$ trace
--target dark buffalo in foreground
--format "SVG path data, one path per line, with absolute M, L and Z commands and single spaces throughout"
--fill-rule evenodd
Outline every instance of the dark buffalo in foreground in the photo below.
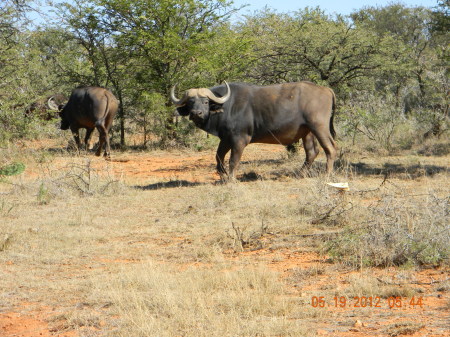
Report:
M 68 102 L 63 107 L 59 114 L 61 118 L 61 129 L 66 130 L 70 128 L 73 134 L 76 143 L 79 149 L 81 145 L 80 146 L 79 128 L 86 128 L 85 144 L 87 147 L 94 128 L 98 129 L 100 135 L 99 140 L 99 146 L 96 152 L 96 156 L 100 156 L 104 144 L 105 146 L 105 157 L 110 157 L 110 152 L 109 131 L 112 125 L 114 117 L 118 109 L 118 102 L 114 95 L 107 89 L 99 87 L 79 87 L 73 90 Z
M 250 143 L 264 143 L 288 145 L 297 141 L 302 138 L 304 145 L 306 156 L 304 167 L 308 169 L 318 154 L 319 150 L 316 141 L 316 137 L 326 154 L 327 160 L 327 172 L 331 173 L 336 155 L 335 134 L 333 126 L 333 120 L 335 105 L 335 95 L 331 89 L 308 82 L 289 83 L 263 86 L 235 83 L 228 85 L 225 81 L 225 85 L 218 86 L 211 88 L 189 89 L 179 100 L 175 95 L 175 87 L 172 88 L 170 97 L 180 115 L 185 116 L 189 115 L 191 120 L 201 129 L 220 138 L 216 156 L 217 164 L 217 171 L 222 175 L 226 174 L 224 163 L 225 155 L 231 150 L 229 162 L 229 177 L 233 178 L 244 149 Z

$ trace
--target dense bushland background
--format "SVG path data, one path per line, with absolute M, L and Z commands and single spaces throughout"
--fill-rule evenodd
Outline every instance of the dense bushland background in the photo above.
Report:
M 398 2 L 384 7 L 365 7 L 346 16 L 330 14 L 323 8 L 294 8 L 288 13 L 280 13 L 267 8 L 248 16 L 237 16 L 240 10 L 230 1 L 126 0 L 72 0 L 45 7 L 35 0 L 5 0 L 0 8 L 0 145 L 19 138 L 30 138 L 57 135 L 56 121 L 44 121 L 37 111 L 25 113 L 36 102 L 43 104 L 52 95 L 63 94 L 68 97 L 72 89 L 79 85 L 98 85 L 110 88 L 120 101 L 120 110 L 114 130 L 114 143 L 123 147 L 131 144 L 130 137 L 140 135 L 137 145 L 156 147 L 184 146 L 192 143 L 194 129 L 186 120 L 173 117 L 174 109 L 168 98 L 169 89 L 176 84 L 181 91 L 190 87 L 212 86 L 225 81 L 240 81 L 263 84 L 305 80 L 332 87 L 336 91 L 339 101 L 338 136 L 354 144 L 363 140 L 371 147 L 391 152 L 400 149 L 407 149 L 429 137 L 441 137 L 448 130 L 449 60 L 449 0 L 438 0 L 434 8 L 408 7 Z

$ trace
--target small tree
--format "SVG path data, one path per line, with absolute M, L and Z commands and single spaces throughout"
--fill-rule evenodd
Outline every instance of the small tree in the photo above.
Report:
M 318 8 L 314 9 L 307 8 L 291 15 L 285 14 L 277 14 L 268 10 L 260 13 L 256 16 L 248 18 L 244 29 L 253 32 L 258 58 L 249 75 L 261 83 L 270 83 L 284 81 L 312 80 L 317 83 L 328 85 L 339 91 L 356 83 L 381 65 L 380 52 L 387 41 L 364 29 L 355 27 L 342 17 L 331 18 Z
M 160 94 L 154 92 L 152 93 L 142 92 L 139 97 L 137 97 L 136 111 L 132 114 L 132 118 L 135 123 L 141 130 L 143 141 L 142 145 L 147 148 L 148 142 L 152 139 L 151 136 L 158 137 L 161 143 L 165 143 L 166 131 L 164 126 L 164 122 L 168 113 L 166 105 L 166 98 Z
M 393 4 L 383 7 L 368 7 L 352 14 L 352 18 L 357 26 L 366 28 L 381 37 L 394 39 L 398 42 L 387 49 L 388 63 L 382 65 L 374 74 L 373 79 L 380 91 L 393 93 L 397 99 L 397 106 L 405 105 L 405 112 L 417 115 L 420 123 L 427 121 L 432 123 L 421 124 L 429 126 L 424 135 L 439 135 L 444 131 L 448 116 L 448 50 L 449 38 L 448 29 L 444 34 L 441 29 L 448 23 L 441 14 L 445 13 L 445 2 L 441 2 L 441 8 L 444 12 L 439 10 L 434 13 L 430 10 L 422 7 L 407 7 L 401 4 Z
M 82 48 L 86 67 L 90 71 L 73 71 L 72 67 L 66 73 L 75 83 L 109 87 L 119 100 L 119 110 L 118 115 L 120 126 L 120 141 L 121 145 L 125 145 L 125 121 L 126 117 L 125 110 L 124 93 L 125 89 L 129 84 L 130 78 L 128 70 L 129 59 L 127 53 L 117 45 L 112 35 L 114 32 L 111 27 L 109 22 L 103 18 L 103 9 L 90 0 L 77 0 L 72 2 L 62 3 L 59 7 L 59 13 L 65 24 L 66 31 L 71 33 L 68 37 Z
M 356 98 L 352 98 L 344 108 L 346 113 L 340 116 L 344 133 L 351 135 L 354 143 L 357 134 L 361 134 L 371 141 L 377 148 L 379 146 L 390 152 L 393 150 L 394 143 L 394 139 L 398 127 L 406 121 L 402 107 L 398 107 L 395 103 L 396 99 L 391 95 L 384 97 L 377 96 L 370 93 L 363 94 L 361 93 Z
M 148 92 L 154 92 L 166 97 L 166 106 L 171 105 L 168 98 L 170 89 L 174 84 L 187 83 L 193 83 L 192 74 L 199 71 L 198 60 L 207 52 L 210 41 L 215 37 L 215 28 L 228 18 L 233 10 L 229 8 L 230 4 L 223 0 L 210 1 L 202 0 L 192 0 L 188 1 L 174 0 L 153 1 L 141 0 L 131 2 L 123 0 L 98 0 L 97 4 L 101 6 L 103 20 L 108 26 L 118 48 L 124 51 L 131 59 L 128 70 L 132 69 L 135 83 L 139 89 Z M 165 123 L 167 135 L 164 139 L 176 137 L 173 120 L 168 108 Z

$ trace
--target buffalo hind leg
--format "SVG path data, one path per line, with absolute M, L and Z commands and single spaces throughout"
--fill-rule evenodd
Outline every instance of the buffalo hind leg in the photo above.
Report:
M 287 151 L 288 151 L 288 156 L 290 156 L 295 155 L 298 151 L 296 146 L 296 142 L 290 144 L 285 146 Z
M 301 169 L 302 174 L 305 174 L 310 168 L 315 159 L 319 153 L 319 148 L 316 139 L 313 134 L 314 133 L 308 132 L 302 139 L 305 152 L 305 161 Z
M 100 156 L 104 145 L 105 145 L 105 149 L 104 156 L 108 158 L 110 157 L 110 144 L 109 139 L 108 132 L 104 125 L 100 124 L 96 126 L 100 134 L 99 141 L 99 146 L 96 152 L 96 156 Z
M 92 136 L 92 134 L 94 130 L 94 128 L 87 128 L 86 131 L 85 138 L 84 143 L 85 141 L 85 147 L 86 151 L 89 151 L 90 140 Z
M 106 136 L 106 143 L 107 155 L 105 151 L 105 156 L 109 158 L 110 156 L 110 139 L 109 132 L 112 126 L 114 117 L 114 114 L 113 114 L 108 111 L 107 110 L 107 115 L 105 119 L 104 125 Z
M 217 172 L 221 177 L 222 180 L 226 177 L 227 173 L 225 166 L 225 158 L 226 154 L 230 151 L 231 147 L 229 143 L 223 140 L 221 140 L 218 147 L 216 154 L 216 161 L 217 163 L 216 168 Z
M 312 130 L 317 139 L 324 150 L 327 158 L 327 162 L 326 167 L 327 174 L 329 174 L 333 171 L 333 167 L 337 152 L 336 148 L 336 144 L 329 130 Z

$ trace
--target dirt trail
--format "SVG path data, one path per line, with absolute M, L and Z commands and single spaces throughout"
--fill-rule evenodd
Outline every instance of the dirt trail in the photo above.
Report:
M 108 174 L 116 178 L 120 178 L 127 182 L 140 182 L 160 180 L 167 181 L 187 181 L 195 183 L 211 183 L 221 179 L 216 172 L 215 149 L 195 153 L 191 151 L 175 150 L 169 152 L 161 150 L 141 152 L 113 152 L 111 160 L 106 160 L 102 157 L 95 157 L 92 152 L 82 152 L 78 155 L 68 156 L 54 156 L 51 161 L 52 171 L 57 172 L 66 171 L 75 166 L 83 167 L 88 164 L 102 174 Z M 278 158 L 287 158 L 287 153 L 283 146 L 260 144 L 252 144 L 246 148 L 241 164 L 259 160 Z M 26 175 L 28 179 L 36 179 L 36 177 L 48 175 L 48 164 L 44 164 L 27 168 Z M 35 150 L 46 150 L 55 151 L 59 145 L 49 140 L 38 142 L 38 144 L 24 144 L 23 148 L 31 148 Z

